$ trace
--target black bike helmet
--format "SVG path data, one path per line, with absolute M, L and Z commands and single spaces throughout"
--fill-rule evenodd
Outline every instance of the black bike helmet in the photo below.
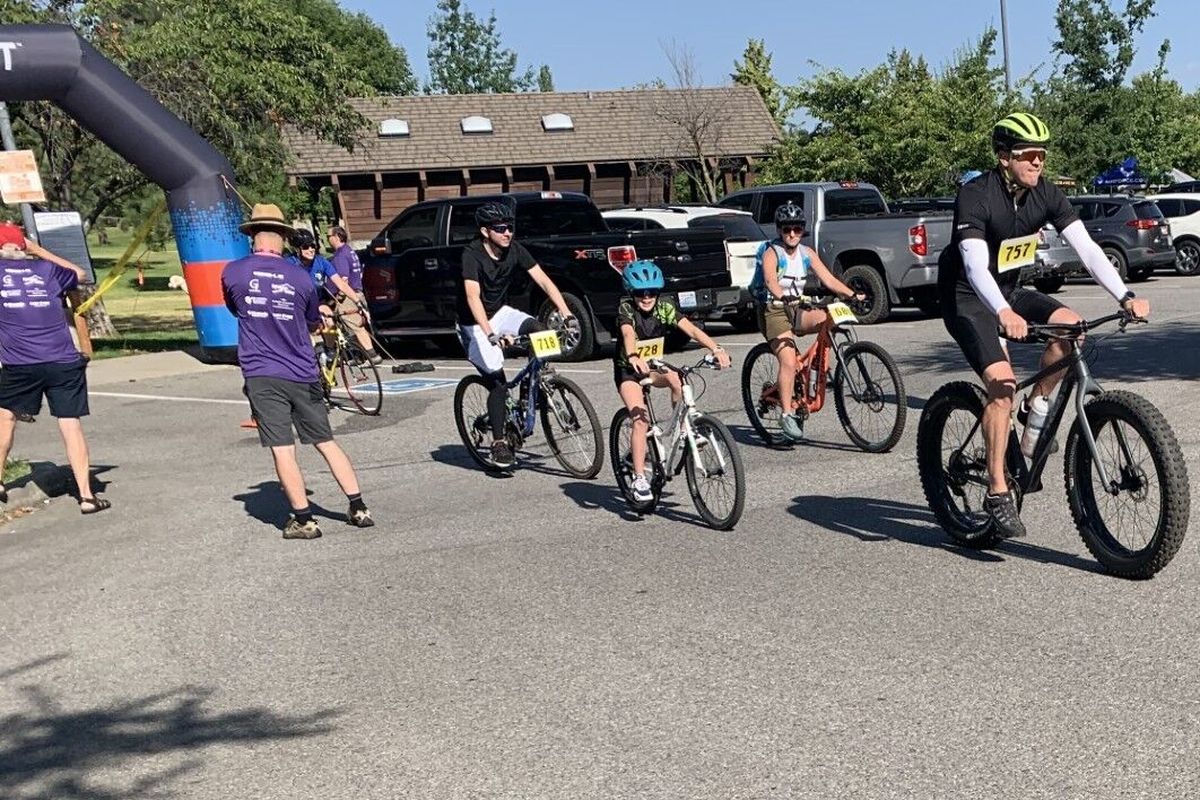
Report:
M 796 205 L 789 200 L 778 208 L 775 213 L 774 219 L 776 227 L 787 224 L 805 226 L 805 221 L 802 208 Z
M 290 243 L 293 249 L 297 251 L 311 247 L 316 247 L 317 245 L 314 235 L 309 231 L 305 229 L 300 229 L 295 232 L 291 238 Z
M 515 219 L 512 207 L 506 203 L 498 202 L 488 202 L 479 207 L 475 213 L 475 220 L 478 227 L 488 227 L 495 224 L 513 224 Z

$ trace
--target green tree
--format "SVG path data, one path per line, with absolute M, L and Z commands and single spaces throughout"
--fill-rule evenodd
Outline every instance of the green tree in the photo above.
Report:
M 361 79 L 379 95 L 409 95 L 417 93 L 419 87 L 404 50 L 392 44 L 385 31 L 377 25 L 365 13 L 344 11 L 335 0 L 294 0 L 296 11 L 307 19 L 318 39 L 330 45 L 343 56 Z
M 427 33 L 430 43 L 427 53 L 430 78 L 424 87 L 426 93 L 439 94 L 498 93 L 540 90 L 543 76 L 552 85 L 548 68 L 536 70 L 532 66 L 517 74 L 517 53 L 502 46 L 494 11 L 486 20 L 481 20 L 459 0 L 439 0 L 436 13 L 428 22 Z
M 553 78 L 550 67 L 547 65 L 543 64 L 538 71 L 537 82 L 537 90 L 540 92 L 554 92 L 554 87 Z
M 754 87 L 759 93 L 772 116 L 778 124 L 783 125 L 787 111 L 783 105 L 782 88 L 773 75 L 771 63 L 772 55 L 766 50 L 764 39 L 750 39 L 742 56 L 742 61 L 734 61 L 734 71 L 730 76 L 735 83 Z

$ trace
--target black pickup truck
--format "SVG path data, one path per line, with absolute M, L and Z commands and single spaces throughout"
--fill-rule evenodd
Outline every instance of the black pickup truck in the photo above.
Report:
M 461 290 L 461 260 L 463 248 L 480 235 L 474 221 L 475 210 L 485 202 L 497 200 L 515 205 L 516 240 L 525 246 L 562 292 L 567 303 L 582 324 L 579 340 L 564 343 L 564 357 L 570 360 L 585 359 L 614 336 L 617 304 L 622 292 L 621 270 L 633 259 L 653 259 L 665 273 L 668 293 L 674 295 L 684 314 L 701 320 L 726 304 L 737 304 L 739 290 L 731 285 L 721 229 L 691 229 L 632 232 L 610 230 L 590 198 L 580 193 L 521 192 L 426 201 L 412 206 L 388 224 L 362 253 L 364 289 L 378 336 L 439 338 L 455 334 L 455 300 Z M 509 303 L 557 328 L 558 312 L 527 276 L 519 274 L 510 293 Z

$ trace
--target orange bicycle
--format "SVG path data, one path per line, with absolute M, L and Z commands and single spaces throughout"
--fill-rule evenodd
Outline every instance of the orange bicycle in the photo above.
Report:
M 802 296 L 773 303 L 784 305 L 795 327 L 796 310 L 803 308 L 825 308 L 828 313 L 827 321 L 817 330 L 815 342 L 798 358 L 794 397 L 799 405 L 797 412 L 806 418 L 824 407 L 827 386 L 831 383 L 839 420 L 853 444 L 868 452 L 885 452 L 893 448 L 901 437 L 906 420 L 907 402 L 903 381 L 895 361 L 886 350 L 874 342 L 858 340 L 853 328 L 858 319 L 846 304 Z M 768 342 L 762 342 L 749 351 L 742 370 L 742 398 L 750 423 L 759 436 L 770 446 L 779 446 L 787 441 L 781 431 L 781 418 L 784 411 L 779 397 L 778 382 L 779 361 Z

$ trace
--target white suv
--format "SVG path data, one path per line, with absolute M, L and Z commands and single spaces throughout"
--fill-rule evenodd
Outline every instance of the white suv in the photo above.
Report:
M 612 230 L 635 231 L 686 228 L 721 228 L 725 233 L 725 246 L 732 285 L 742 290 L 737 305 L 715 309 L 710 315 L 710 319 L 727 321 L 740 331 L 757 331 L 755 308 L 747 289 L 754 272 L 756 252 L 763 241 L 761 231 L 749 212 L 711 206 L 665 205 L 607 210 L 601 213 Z
M 1182 275 L 1200 275 L 1200 194 L 1190 193 L 1165 193 L 1147 196 L 1147 200 L 1154 201 L 1169 222 L 1176 254 L 1176 271 Z

